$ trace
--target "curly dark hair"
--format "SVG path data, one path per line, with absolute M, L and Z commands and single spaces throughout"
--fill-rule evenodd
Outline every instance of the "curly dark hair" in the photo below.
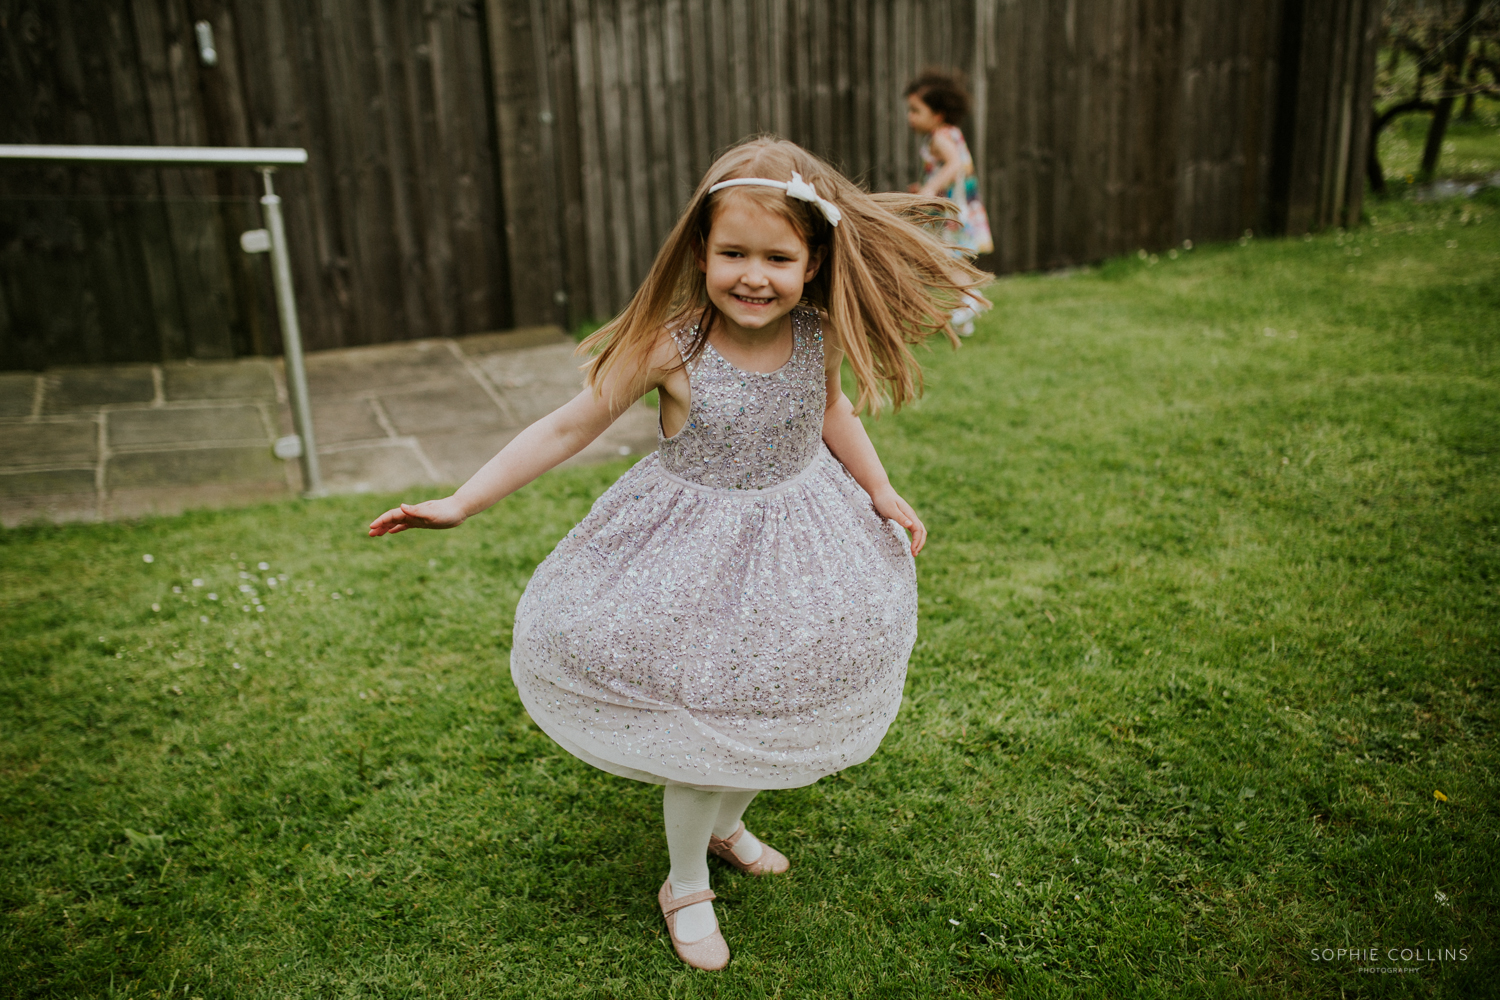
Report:
M 925 69 L 907 86 L 902 97 L 916 96 L 933 111 L 942 115 L 946 124 L 959 125 L 969 115 L 971 100 L 963 74 L 957 71 L 947 71 L 939 69 Z

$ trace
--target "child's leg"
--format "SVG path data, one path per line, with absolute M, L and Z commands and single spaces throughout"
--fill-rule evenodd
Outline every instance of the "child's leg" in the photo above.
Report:
M 722 793 L 717 817 L 712 830 L 714 837 L 726 838 L 732 835 L 738 827 L 744 811 L 759 792 L 753 791 L 727 792 Z M 734 854 L 742 862 L 749 864 L 755 861 L 761 856 L 762 846 L 752 833 L 747 829 L 733 847 Z
M 664 792 L 664 819 L 671 866 L 668 878 L 672 886 L 673 895 L 678 897 L 710 888 L 707 847 L 720 811 L 721 799 L 724 793 L 699 791 L 683 785 L 666 785 Z M 677 937 L 684 942 L 694 942 L 714 932 L 717 926 L 711 902 L 702 902 L 677 911 Z
M 984 302 L 972 294 L 966 294 L 960 306 L 951 313 L 950 321 L 956 333 L 965 337 L 974 334 L 974 322 L 978 315 L 987 308 Z

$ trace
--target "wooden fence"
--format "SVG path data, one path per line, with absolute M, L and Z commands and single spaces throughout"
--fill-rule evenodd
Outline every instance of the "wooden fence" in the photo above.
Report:
M 304 336 L 310 350 L 506 327 L 511 315 L 483 6 L 442 0 L 371 3 L 358 0 L 1 0 L 0 141 L 118 144 L 304 146 L 311 154 L 309 169 L 279 173 Z M 34 367 L 62 362 L 226 356 L 280 351 L 266 259 L 241 253 L 237 233 L 261 225 L 250 171 L 5 168 L 0 175 L 0 367 Z M 217 65 L 204 66 L 195 38 L 195 21 L 212 25 Z
M 610 316 L 627 299 L 702 172 L 720 149 L 753 132 L 772 131 L 802 143 L 874 189 L 899 189 L 921 172 L 900 92 L 924 65 L 961 67 L 972 79 L 976 113 L 966 126 L 998 244 L 986 265 L 1000 272 L 1066 266 L 1142 248 L 1343 224 L 1358 217 L 1378 18 L 1373 0 L 356 0 L 0 0 L 0 141 L 307 146 L 310 168 L 281 174 L 304 331 L 312 349 Z M 5 168 L 0 190 L 0 366 L 276 352 L 278 345 L 264 261 L 239 253 L 236 234 L 259 224 L 251 176 L 229 172 Z M 201 62 L 193 22 L 212 25 L 218 65 Z

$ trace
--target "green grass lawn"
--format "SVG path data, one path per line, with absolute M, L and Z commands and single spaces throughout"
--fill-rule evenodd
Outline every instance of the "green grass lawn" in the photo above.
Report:
M 1058 277 L 1010 278 L 993 287 L 997 307 L 960 351 L 933 350 L 922 402 L 869 425 L 897 485 L 925 517 L 933 540 L 919 562 L 922 620 L 901 716 L 872 761 L 805 789 L 762 795 L 748 819 L 794 862 L 790 875 L 761 881 L 714 869 L 733 965 L 722 974 L 689 973 L 673 957 L 654 898 L 667 867 L 658 790 L 601 774 L 561 752 L 523 715 L 507 675 L 512 610 L 532 569 L 624 466 L 555 472 L 458 531 L 366 539 L 362 526 L 397 497 L 345 497 L 131 523 L 0 532 L 0 995 L 20 997 L 1002 997 L 1481 996 L 1500 979 L 1500 761 L 1495 730 L 1500 621 L 1500 199 L 1457 205 L 1374 204 L 1375 223 L 1348 234 L 1215 246 Z M 1323 949 L 1371 949 L 1378 961 L 1322 957 Z M 1443 961 L 1402 961 L 1402 947 Z M 1370 964 L 1420 972 L 1362 974 Z

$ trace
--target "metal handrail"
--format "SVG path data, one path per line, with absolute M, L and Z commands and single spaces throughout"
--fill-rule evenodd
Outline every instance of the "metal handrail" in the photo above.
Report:
M 272 175 L 278 167 L 294 167 L 306 165 L 309 154 L 301 148 L 21 145 L 0 145 L 0 160 L 62 162 L 161 167 L 251 167 L 262 175 L 265 193 L 259 200 L 265 211 L 266 229 L 241 234 L 241 247 L 247 252 L 269 251 L 283 339 L 288 387 L 297 432 L 296 449 L 303 473 L 304 496 L 324 496 L 313 428 L 302 346 L 280 197 L 274 191 Z
M 20 144 L 16 145 L 0 145 L 0 160 L 38 160 L 84 162 L 106 164 L 132 164 L 146 166 L 199 166 L 290 167 L 306 165 L 308 158 L 307 150 L 299 148 L 122 146 L 41 145 Z

